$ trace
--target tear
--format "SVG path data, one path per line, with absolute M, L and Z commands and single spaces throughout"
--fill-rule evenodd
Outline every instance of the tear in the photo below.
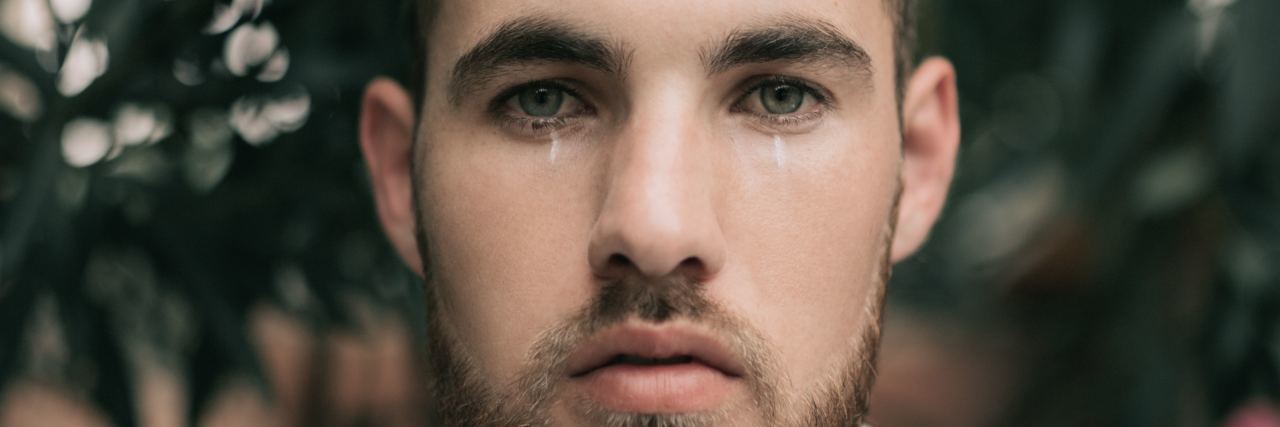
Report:
M 777 168 L 782 168 L 785 166 L 787 154 L 785 145 L 780 135 L 774 135 L 773 140 L 773 152 Z
M 557 133 L 553 131 L 550 134 L 551 142 L 549 150 L 548 158 L 549 162 L 554 163 L 556 162 L 560 149 L 560 145 L 561 143 Z

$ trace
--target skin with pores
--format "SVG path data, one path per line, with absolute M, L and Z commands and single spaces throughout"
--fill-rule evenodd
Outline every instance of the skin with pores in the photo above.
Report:
M 427 70 L 421 112 L 402 88 L 386 79 L 371 83 L 364 101 L 360 141 L 370 169 L 382 224 L 399 254 L 427 281 L 435 353 L 448 353 L 448 366 L 435 366 L 437 391 L 481 390 L 474 405 L 494 420 L 571 425 L 655 421 L 739 425 L 856 421 L 862 414 L 836 408 L 815 416 L 814 407 L 866 395 L 864 390 L 841 390 L 842 380 L 872 375 L 860 361 L 874 354 L 887 260 L 897 262 L 919 248 L 943 205 L 959 138 L 953 70 L 943 59 L 927 60 L 916 67 L 897 102 L 892 23 L 881 0 L 651 2 L 446 0 L 428 34 Z M 656 367 L 596 353 L 610 351 L 675 357 Z M 540 38 L 573 42 L 506 51 L 493 47 Z M 503 41 L 503 31 L 520 33 L 521 37 Z

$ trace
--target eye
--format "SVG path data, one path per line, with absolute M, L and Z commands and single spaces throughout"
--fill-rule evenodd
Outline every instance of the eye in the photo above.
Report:
M 535 86 L 524 88 L 514 97 L 523 113 L 535 117 L 550 117 L 556 115 L 561 109 L 564 103 L 565 94 L 563 90 L 555 87 L 544 87 Z
M 784 83 L 761 87 L 759 91 L 760 100 L 764 110 L 771 114 L 790 114 L 799 110 L 805 99 L 806 95 L 803 89 L 793 85 Z
M 777 75 L 764 77 L 747 86 L 743 94 L 732 107 L 732 111 L 749 115 L 759 123 L 775 130 L 786 131 L 799 131 L 804 125 L 816 123 L 824 114 L 826 110 L 834 104 L 825 91 L 800 79 Z
M 543 80 L 518 85 L 503 91 L 490 102 L 489 113 L 496 123 L 522 136 L 535 137 L 576 124 L 580 124 L 581 120 L 594 113 L 594 109 L 582 99 L 572 87 L 573 83 L 556 80 Z
M 502 93 L 495 101 L 494 112 L 513 118 L 532 120 L 550 120 L 580 115 L 590 111 L 578 95 L 565 84 L 557 81 L 537 81 L 512 88 Z

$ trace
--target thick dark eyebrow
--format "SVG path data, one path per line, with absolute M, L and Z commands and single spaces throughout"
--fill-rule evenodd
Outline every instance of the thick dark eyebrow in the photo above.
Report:
M 782 61 L 815 64 L 829 63 L 846 66 L 859 75 L 869 79 L 872 69 L 871 58 L 861 46 L 827 22 L 802 18 L 793 18 L 772 24 L 742 29 L 733 32 L 714 48 L 703 54 L 703 60 L 708 73 L 714 75 L 742 65 Z
M 549 62 L 579 64 L 614 74 L 621 74 L 627 57 L 619 47 L 610 44 L 602 37 L 596 36 L 565 23 L 548 18 L 534 17 L 523 17 L 504 23 L 458 59 L 454 66 L 448 90 L 451 101 L 456 108 L 464 96 L 486 83 L 507 68 L 532 63 Z

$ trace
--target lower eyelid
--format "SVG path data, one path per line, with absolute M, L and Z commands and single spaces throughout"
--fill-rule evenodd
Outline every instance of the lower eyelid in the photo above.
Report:
M 753 112 L 749 114 L 755 126 L 761 127 L 761 131 L 786 133 L 791 132 L 803 132 L 815 125 L 824 117 L 825 113 L 823 108 L 808 112 L 781 116 L 777 115 L 762 114 Z
M 572 131 L 583 124 L 579 121 L 580 117 L 565 117 L 546 119 L 533 119 L 525 117 L 516 117 L 508 116 L 503 118 L 500 126 L 512 132 L 515 132 L 525 137 L 541 137 L 552 132 L 559 132 Z
M 822 113 L 821 111 L 813 111 L 811 112 L 781 116 L 777 115 L 772 115 L 766 116 L 768 120 L 779 123 L 791 124 L 795 124 L 799 122 L 806 122 L 815 120 L 821 117 Z

